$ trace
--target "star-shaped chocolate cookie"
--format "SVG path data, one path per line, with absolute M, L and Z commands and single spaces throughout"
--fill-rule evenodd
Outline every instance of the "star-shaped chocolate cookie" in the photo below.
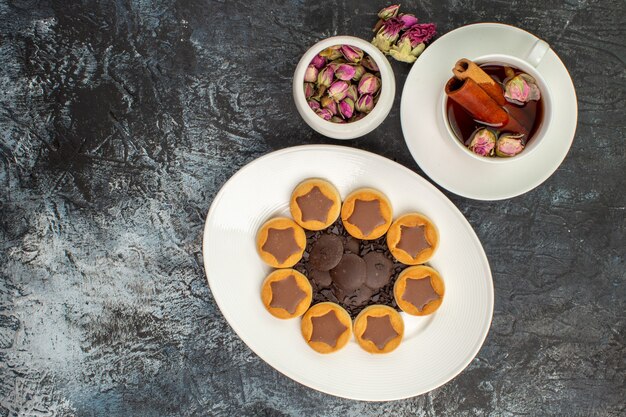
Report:
M 301 248 L 298 244 L 295 238 L 295 230 L 290 227 L 285 229 L 279 229 L 271 228 L 269 229 L 266 241 L 262 247 L 263 250 L 273 255 L 279 263 L 283 263 L 292 255 L 299 252 Z
M 354 208 L 352 213 L 348 219 L 348 222 L 360 229 L 364 235 L 369 235 L 379 226 L 385 224 L 385 220 L 381 212 L 380 200 L 374 199 L 376 200 L 367 201 L 356 199 L 354 203 Z
M 290 314 L 294 314 L 300 302 L 306 297 L 306 293 L 300 288 L 294 276 L 292 274 L 281 280 L 269 283 L 272 291 L 272 297 L 270 302 L 270 306 L 276 308 L 282 308 Z
M 397 331 L 393 328 L 389 314 L 380 317 L 368 316 L 367 319 L 367 323 L 365 331 L 362 335 L 362 339 L 372 341 L 380 351 L 387 345 L 388 341 L 389 342 L 399 335 Z
M 349 328 L 341 322 L 334 311 L 330 311 L 321 316 L 311 318 L 313 330 L 309 341 L 322 342 L 332 347 L 336 347 L 339 337 Z
M 406 283 L 406 287 L 402 299 L 412 304 L 420 311 L 422 311 L 426 305 L 432 301 L 439 299 L 441 297 L 434 289 L 431 283 L 431 276 L 420 279 L 415 279 L 407 278 Z
M 400 228 L 400 239 L 396 247 L 404 251 L 413 258 L 414 258 L 425 249 L 431 247 L 430 243 L 426 240 L 425 229 L 423 225 L 410 227 L 402 225 Z
M 296 201 L 302 213 L 302 221 L 309 221 L 316 220 L 325 223 L 327 220 L 329 212 L 333 205 L 333 201 L 321 192 L 320 187 L 314 186 L 308 193 L 296 198 Z

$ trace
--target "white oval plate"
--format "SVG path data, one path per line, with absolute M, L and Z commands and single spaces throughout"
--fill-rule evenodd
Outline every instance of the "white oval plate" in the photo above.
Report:
M 324 145 L 311 145 L 284 149 L 261 157 L 241 169 L 224 185 L 215 198 L 208 213 L 204 232 L 203 251 L 205 270 L 212 293 L 225 318 L 245 343 L 266 362 L 290 378 L 316 390 L 351 399 L 379 401 L 406 398 L 427 392 L 447 382 L 463 370 L 478 352 L 488 332 L 493 312 L 493 285 L 488 261 L 478 238 L 460 211 L 437 189 L 421 177 L 403 166 L 375 154 L 347 147 Z M 292 190 L 301 181 L 310 177 L 323 177 L 336 185 L 343 199 L 352 190 L 366 185 L 384 191 L 392 203 L 395 216 L 410 211 L 419 211 L 433 220 L 440 232 L 440 246 L 430 264 L 440 272 L 446 284 L 445 300 L 439 310 L 429 317 L 412 317 L 403 313 L 406 329 L 404 340 L 394 352 L 386 355 L 372 355 L 362 350 L 353 339 L 341 352 L 323 356 L 310 349 L 300 334 L 300 319 L 278 320 L 265 311 L 260 298 L 260 285 L 271 269 L 260 260 L 255 247 L 255 235 L 262 223 L 274 216 L 289 215 L 288 204 Z
M 463 57 L 473 59 L 492 54 L 503 54 L 522 58 L 532 47 L 539 38 L 521 29 L 507 25 L 491 23 L 480 23 L 459 28 L 446 34 L 430 45 L 414 64 L 406 80 L 401 101 L 401 120 L 404 137 L 413 157 L 423 171 L 434 181 L 455 194 L 479 200 L 497 200 L 510 198 L 524 193 L 538 186 L 551 176 L 565 158 L 574 138 L 577 121 L 577 103 L 575 90 L 567 69 L 553 50 L 549 49 L 535 70 L 542 75 L 550 89 L 553 106 L 553 116 L 540 148 L 522 158 L 499 164 L 493 164 L 481 161 L 466 154 L 448 134 L 441 109 L 445 84 L 452 75 L 451 70 L 457 60 Z

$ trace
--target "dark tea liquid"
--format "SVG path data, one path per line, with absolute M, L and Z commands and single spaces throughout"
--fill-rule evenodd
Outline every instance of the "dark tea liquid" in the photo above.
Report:
M 522 140 L 525 145 L 531 140 L 541 124 L 543 116 L 543 99 L 541 98 L 537 101 L 530 101 L 522 105 L 507 102 L 503 107 L 510 114 L 522 124 L 530 133 Z M 452 100 L 447 99 L 447 117 L 452 130 L 460 141 L 467 146 L 471 139 L 474 132 L 480 128 L 490 127 L 474 120 L 461 106 Z M 508 79 L 505 74 L 505 67 L 501 65 L 485 64 L 480 66 L 483 70 L 495 80 L 504 89 L 504 84 Z M 497 130 L 500 132 L 511 132 L 517 134 L 505 126 Z M 511 67 L 516 75 L 523 72 L 514 67 Z

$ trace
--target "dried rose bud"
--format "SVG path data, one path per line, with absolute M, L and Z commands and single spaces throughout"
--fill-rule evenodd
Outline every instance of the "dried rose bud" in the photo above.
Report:
M 330 120 L 331 122 L 338 123 L 346 123 L 346 121 L 340 117 L 336 116 L 333 116 Z
M 389 51 L 389 55 L 393 58 L 398 61 L 409 63 L 413 63 L 417 57 L 412 54 L 411 44 L 410 40 L 405 38 L 406 39 L 402 39 L 392 46 Z
M 414 48 L 421 43 L 426 43 L 434 37 L 436 33 L 436 25 L 433 23 L 426 23 L 424 24 L 415 24 L 403 33 L 401 40 L 405 39 L 409 40 L 411 44 L 411 48 Z
M 319 86 L 316 92 L 311 98 L 312 98 L 319 101 L 323 96 L 325 93 L 327 89 L 327 87 L 322 85 L 323 86 Z
M 505 86 L 505 98 L 509 101 L 518 104 L 523 104 L 533 100 L 540 100 L 541 94 L 534 78 L 527 74 L 523 73 L 514 77 L 507 82 Z
M 332 115 L 331 111 L 325 108 L 323 109 L 319 109 L 315 111 L 318 116 L 327 121 L 331 119 L 333 115 Z
M 411 55 L 415 56 L 416 58 L 424 51 L 426 46 L 425 43 L 420 43 L 411 50 Z
M 372 30 L 372 32 L 377 33 L 383 25 L 385 21 L 384 19 L 378 19 L 377 23 L 375 25 Z
M 377 34 L 394 43 L 397 39 L 401 30 L 404 28 L 404 22 L 397 18 L 391 18 L 384 23 L 382 27 Z
M 372 96 L 368 94 L 365 94 L 360 96 L 356 103 L 356 107 L 357 111 L 365 113 L 370 113 L 374 106 L 374 101 Z
M 414 24 L 402 35 L 396 45 L 392 46 L 389 51 L 389 54 L 395 59 L 402 62 L 413 63 L 425 48 L 425 43 L 429 41 L 436 33 L 436 26 L 432 23 L 425 24 Z
M 403 28 L 403 29 L 407 29 L 416 24 L 417 24 L 418 20 L 413 14 L 403 14 L 399 16 L 398 15 L 398 19 L 404 23 Z
M 343 100 L 346 96 L 349 86 L 347 82 L 339 80 L 334 82 L 328 89 L 328 94 L 333 100 L 338 101 Z
M 339 110 L 340 114 L 343 118 L 348 119 L 353 115 L 355 106 L 354 101 L 348 98 L 346 98 L 340 102 L 339 103 Z
M 348 45 L 341 45 L 341 52 L 344 57 L 348 62 L 357 63 L 363 58 L 364 52 L 359 48 L 354 46 Z
M 381 84 L 379 78 L 370 73 L 368 73 L 363 75 L 363 76 L 359 82 L 358 87 L 358 92 L 361 94 L 372 94 L 376 93 L 379 89 Z
M 330 110 L 333 115 L 336 115 L 338 110 L 337 105 L 337 104 L 333 99 L 328 96 L 323 96 L 320 102 L 321 103 L 321 107 Z
M 353 81 L 359 81 L 366 71 L 364 66 L 360 65 L 355 65 L 354 67 L 355 71 L 354 75 L 352 78 Z
M 494 150 L 496 143 L 496 136 L 494 132 L 488 129 L 484 128 L 475 132 L 472 138 L 468 147 L 471 151 L 481 156 L 493 156 Z
M 347 80 L 351 80 L 354 76 L 356 72 L 356 70 L 352 65 L 346 64 L 341 64 L 336 67 L 335 72 L 334 74 L 337 79 L 347 81 Z
M 350 122 L 354 122 L 359 120 L 365 117 L 366 115 L 366 113 L 355 113 L 355 115 L 348 121 Z
M 400 31 L 404 28 L 404 23 L 399 19 L 394 17 L 389 19 L 385 21 L 380 29 L 379 29 L 371 43 L 384 53 L 388 53 L 391 46 L 398 38 Z
M 311 66 L 312 65 L 319 70 L 323 68 L 326 64 L 326 58 L 325 58 L 318 54 L 318 55 L 315 56 L 311 62 Z
M 309 107 L 313 110 L 316 110 L 321 109 L 320 103 L 314 100 L 309 100 L 308 103 Z
M 357 86 L 353 84 L 354 85 L 350 85 L 346 93 L 346 98 L 350 98 L 351 100 L 356 101 L 358 97 Z
M 315 88 L 313 83 L 304 83 L 304 90 L 305 98 L 307 99 L 311 97 L 315 92 Z
M 398 13 L 400 7 L 400 3 L 395 5 L 391 5 L 386 7 L 382 9 L 378 12 L 378 17 L 385 20 L 395 17 Z
M 311 65 L 309 65 L 306 70 L 305 72 L 304 79 L 305 82 L 315 82 L 317 79 L 318 74 L 318 70 L 315 66 Z
M 371 71 L 376 72 L 380 71 L 378 66 L 372 57 L 368 55 L 369 56 L 365 56 L 361 62 L 361 66 L 362 65 L 367 69 Z
M 340 51 L 341 45 L 336 45 L 327 48 L 320 52 L 319 55 L 324 58 L 331 61 L 338 58 L 342 56 L 341 49 Z
M 334 72 L 333 68 L 329 65 L 320 71 L 317 78 L 317 82 L 318 86 L 324 86 L 328 87 L 332 84 L 334 76 Z
M 524 145 L 522 142 L 523 134 L 502 134 L 498 139 L 496 143 L 495 150 L 496 155 L 500 157 L 510 157 L 514 156 L 518 154 L 524 149 Z

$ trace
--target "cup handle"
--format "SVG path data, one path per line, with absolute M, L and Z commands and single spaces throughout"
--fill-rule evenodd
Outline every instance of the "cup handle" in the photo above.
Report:
M 531 48 L 527 54 L 525 59 L 528 63 L 534 67 L 538 66 L 547 52 L 550 48 L 548 43 L 540 39 L 538 39 Z

